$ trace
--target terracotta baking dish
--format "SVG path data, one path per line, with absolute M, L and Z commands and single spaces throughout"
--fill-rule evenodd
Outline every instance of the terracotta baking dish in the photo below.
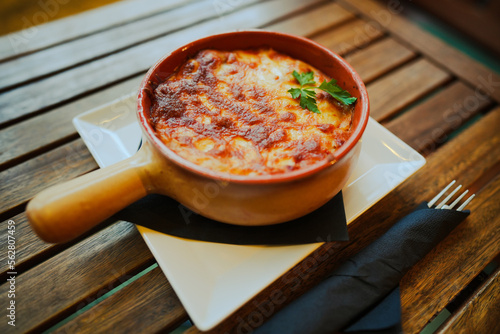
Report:
M 274 32 L 253 30 L 226 33 L 207 37 L 188 44 L 165 56 L 148 71 L 139 89 L 137 116 L 144 133 L 144 143 L 139 151 L 131 158 L 43 191 L 28 204 L 27 214 L 32 227 L 41 238 L 48 242 L 65 242 L 80 235 L 126 206 L 151 193 L 159 193 L 173 198 L 201 215 L 223 222 L 241 225 L 266 225 L 284 222 L 307 214 L 324 204 L 341 190 L 355 166 L 360 152 L 361 138 L 369 117 L 369 103 L 366 89 L 358 74 L 341 57 L 322 46 L 306 38 Z M 271 47 L 278 51 L 307 62 L 337 80 L 339 85 L 358 98 L 355 105 L 352 136 L 334 154 L 335 161 L 324 161 L 308 168 L 288 173 L 266 176 L 231 176 L 203 168 L 182 158 L 165 146 L 155 134 L 148 120 L 149 114 L 151 86 L 165 79 L 174 72 L 177 67 L 200 50 L 210 48 L 229 50 L 263 47 Z

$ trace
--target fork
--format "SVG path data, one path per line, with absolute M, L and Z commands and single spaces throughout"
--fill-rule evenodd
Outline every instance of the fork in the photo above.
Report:
M 469 191 L 466 190 L 452 203 L 448 205 L 446 204 L 462 187 L 462 185 L 458 185 L 447 197 L 438 204 L 436 205 L 435 209 L 447 209 L 451 210 L 460 202 Z M 457 182 L 454 180 L 449 184 L 439 193 L 427 204 L 430 209 L 450 188 Z M 465 201 L 456 211 L 462 211 L 470 202 L 475 196 L 475 194 L 470 195 Z

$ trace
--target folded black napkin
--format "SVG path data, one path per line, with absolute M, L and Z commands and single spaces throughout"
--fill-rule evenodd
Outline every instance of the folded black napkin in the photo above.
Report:
M 167 234 L 190 239 L 213 242 L 244 245 L 273 245 L 300 244 L 333 241 L 348 241 L 348 237 L 342 193 L 341 192 L 327 203 L 313 212 L 301 218 L 289 222 L 267 226 L 259 226 L 253 227 L 225 224 L 204 217 L 193 212 L 170 198 L 159 195 L 150 195 L 135 203 L 116 214 L 113 218 L 128 221 Z
M 409 269 L 422 258 L 452 230 L 469 215 L 469 211 L 460 212 L 452 210 L 429 209 L 425 201 L 413 212 L 399 221 L 381 237 L 334 270 L 328 278 L 283 309 L 256 330 L 256 333 L 329 333 L 340 331 L 355 333 L 384 331 L 388 333 L 400 331 L 400 312 L 398 283 Z

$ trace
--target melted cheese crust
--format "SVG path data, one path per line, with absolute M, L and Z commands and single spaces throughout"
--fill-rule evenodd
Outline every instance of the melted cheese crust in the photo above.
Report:
M 313 71 L 315 80 L 318 84 L 329 78 L 308 64 L 270 49 L 231 51 L 203 50 L 179 68 L 177 72 L 155 88 L 150 119 L 158 137 L 172 150 L 182 157 L 198 165 L 220 172 L 242 175 L 265 175 L 293 171 L 326 160 L 332 160 L 332 153 L 346 141 L 350 134 L 352 108 L 343 106 L 323 91 L 316 90 L 318 106 L 322 114 L 316 114 L 300 107 L 298 99 L 293 99 L 287 91 L 291 88 L 299 86 L 292 74 L 295 69 L 298 73 Z

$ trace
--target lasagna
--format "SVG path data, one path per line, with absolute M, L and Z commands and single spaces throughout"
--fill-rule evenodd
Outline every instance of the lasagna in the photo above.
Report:
M 223 51 L 206 49 L 199 52 L 183 64 L 175 73 L 154 88 L 150 113 L 150 122 L 161 141 L 179 156 L 198 165 L 218 172 L 241 175 L 266 175 L 290 172 L 325 161 L 333 160 L 332 153 L 345 142 L 350 135 L 352 112 L 352 107 L 341 104 L 324 91 L 316 91 L 317 105 L 321 113 L 314 113 L 300 106 L 298 99 L 293 99 L 288 89 L 298 87 L 298 83 L 292 74 L 294 70 L 298 72 L 313 72 L 315 82 L 330 81 L 330 78 L 306 63 L 271 49 L 262 49 Z

